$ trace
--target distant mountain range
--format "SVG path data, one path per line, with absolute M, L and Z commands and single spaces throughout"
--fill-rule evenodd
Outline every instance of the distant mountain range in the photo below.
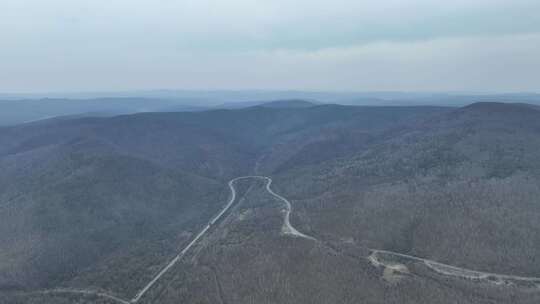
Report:
M 306 91 L 253 90 L 147 90 L 145 91 L 67 93 L 56 92 L 36 94 L 0 94 L 0 100 L 41 99 L 45 98 L 60 99 L 87 99 L 110 98 L 130 98 L 163 99 L 173 100 L 178 103 L 205 106 L 214 106 L 226 103 L 295 99 L 306 100 L 316 100 L 323 103 L 353 104 L 360 105 L 384 105 L 379 102 L 391 103 L 396 102 L 407 102 L 416 105 L 427 102 L 448 105 L 462 106 L 468 104 L 482 101 L 505 102 L 517 102 L 536 103 L 540 102 L 540 93 L 485 93 L 463 92 L 346 92 Z
M 286 108 L 307 107 L 315 104 L 310 102 L 301 100 L 288 100 L 244 102 L 224 104 L 216 106 L 199 106 L 166 99 L 130 98 L 109 98 L 87 99 L 48 99 L 30 100 L 22 100 L 0 101 L 0 107 L 2 110 L 0 113 L 0 125 L 12 125 L 24 123 L 30 123 L 43 120 L 52 119 L 64 119 L 68 117 L 103 117 L 144 112 L 187 112 L 202 111 L 216 109 L 239 109 L 258 105 L 268 107 L 279 107 Z
M 292 91 L 142 91 L 140 92 L 108 93 L 49 94 L 47 99 L 40 95 L 34 95 L 0 94 L 0 125 L 12 125 L 61 116 L 77 115 L 82 116 L 110 116 L 143 112 L 170 112 L 201 111 L 215 109 L 237 109 L 260 105 L 271 107 L 301 107 L 313 104 L 326 104 L 392 106 L 432 105 L 441 106 L 461 106 L 477 102 L 501 102 L 524 103 L 540 105 L 540 94 L 531 93 L 499 94 L 461 94 L 439 93 L 412 93 L 390 92 L 356 93 L 310 92 Z

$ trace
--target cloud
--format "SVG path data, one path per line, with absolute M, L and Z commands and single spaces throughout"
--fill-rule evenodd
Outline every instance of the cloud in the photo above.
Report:
M 22 69 L 20 64 L 12 64 L 0 72 L 5 74 L 3 85 L 17 87 L 19 82 L 25 85 L 20 90 L 30 87 L 40 90 L 73 88 L 77 90 L 108 89 L 194 88 L 251 89 L 261 88 L 278 89 L 345 90 L 368 91 L 379 90 L 430 91 L 478 90 L 485 91 L 529 91 L 538 88 L 540 65 L 540 34 L 478 38 L 444 38 L 426 41 L 408 42 L 385 42 L 363 45 L 315 50 L 281 50 L 253 51 L 213 54 L 171 53 L 166 56 L 150 56 L 130 53 L 121 58 L 102 59 L 64 58 L 51 61 L 36 61 Z M 97 57 L 106 56 L 105 52 Z
M 2 26 L 0 30 L 3 36 L 11 37 L 14 43 L 27 39 L 42 43 L 51 40 L 62 47 L 69 43 L 98 44 L 105 42 L 114 44 L 120 41 L 131 46 L 156 45 L 163 47 L 173 47 L 180 50 L 203 49 L 211 51 L 265 49 L 315 49 L 384 41 L 400 41 L 460 36 L 532 33 L 540 31 L 540 19 L 536 16 L 540 8 L 540 2 L 528 0 L 460 0 L 450 1 L 418 0 L 409 1 L 397 0 L 372 1 L 350 0 L 323 1 L 319 0 L 227 0 L 186 0 L 182 1 L 164 0 L 105 0 L 83 1 L 53 0 L 48 1 L 34 0 L 4 0 L 1 18 Z
M 540 24 L 540 2 L 536 0 L 464 0 L 446 1 L 424 0 L 385 0 L 381 1 L 349 0 L 324 1 L 320 0 L 183 0 L 109 0 L 79 1 L 57 0 L 4 0 L 0 5 L 0 76 L 4 81 L 0 85 L 0 90 L 97 89 L 174 87 L 223 88 L 267 88 L 435 90 L 440 89 L 517 90 L 539 90 L 533 80 L 538 78 L 538 60 Z

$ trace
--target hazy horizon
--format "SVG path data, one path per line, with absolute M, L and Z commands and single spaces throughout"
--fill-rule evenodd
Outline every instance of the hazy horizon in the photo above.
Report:
M 215 304 L 292 303 L 296 304 L 361 303 L 410 304 L 540 304 L 540 18 L 540 0 L 332 0 L 92 0 L 0 0 L 0 304 L 173 304 L 182 303 Z
M 529 0 L 508 1 L 498 0 L 455 1 L 448 3 L 425 0 L 404 1 L 390 0 L 377 2 L 340 0 L 330 5 L 324 1 L 254 1 L 236 0 L 224 2 L 209 1 L 159 1 L 137 0 L 95 1 L 82 3 L 64 0 L 41 1 L 33 0 L 25 1 L 5 0 L 0 13 L 0 35 L 3 46 L 0 50 L 0 93 L 117 91 L 150 90 L 157 88 L 179 88 L 185 90 L 254 90 L 344 91 L 363 92 L 381 91 L 432 92 L 539 92 L 540 50 L 540 2 Z
M 270 100 L 275 95 L 277 99 L 298 98 L 303 98 L 302 96 L 318 95 L 339 96 L 373 97 L 388 96 L 400 98 L 410 96 L 487 96 L 522 95 L 540 95 L 540 91 L 431 91 L 427 90 L 423 91 L 366 91 L 344 90 L 320 90 L 280 89 L 271 90 L 263 89 L 146 89 L 142 90 L 91 90 L 79 91 L 75 90 L 18 92 L 0 91 L 0 99 L 44 99 L 49 98 L 82 99 L 105 98 L 167 98 L 207 96 L 205 95 L 218 96 L 219 94 L 243 96 L 248 98 L 253 95 L 262 97 L 269 96 Z M 237 100 L 230 100 L 231 103 Z

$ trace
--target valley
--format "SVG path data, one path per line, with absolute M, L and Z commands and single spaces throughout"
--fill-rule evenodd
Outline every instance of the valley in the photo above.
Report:
M 540 111 L 519 105 L 481 103 L 462 108 L 422 107 L 354 107 L 319 105 L 297 108 L 253 108 L 189 113 L 147 113 L 107 118 L 86 118 L 49 122 L 44 126 L 0 127 L 1 228 L 2 252 L 0 256 L 0 300 L 10 303 L 173 303 L 178 301 L 204 303 L 352 303 L 363 300 L 372 303 L 427 303 L 434 298 L 440 303 L 508 303 L 534 303 L 540 299 L 540 276 L 535 263 L 539 209 L 535 201 L 540 173 L 537 137 Z M 47 269 L 37 265 L 42 258 L 50 262 Z M 66 235 L 66 227 L 78 227 Z

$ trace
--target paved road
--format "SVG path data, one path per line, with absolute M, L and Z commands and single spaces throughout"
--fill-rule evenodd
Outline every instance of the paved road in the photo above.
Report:
M 93 295 L 110 299 L 123 304 L 130 304 L 137 303 L 159 279 L 173 267 L 208 231 L 212 225 L 222 218 L 225 213 L 230 209 L 236 199 L 236 191 L 234 187 L 234 182 L 241 179 L 249 178 L 251 177 L 240 177 L 230 180 L 228 184 L 231 194 L 231 195 L 227 204 L 191 241 L 188 245 L 183 248 L 181 252 L 170 261 L 162 270 L 129 301 L 105 293 L 88 290 L 80 290 L 64 288 L 45 291 L 41 293 L 73 293 Z
M 299 237 L 315 240 L 316 239 L 300 232 L 290 224 L 290 215 L 292 211 L 292 206 L 288 200 L 276 193 L 271 189 L 272 179 L 265 176 L 243 176 L 232 179 L 228 183 L 231 195 L 225 207 L 214 217 L 207 224 L 191 241 L 188 245 L 183 248 L 181 252 L 168 263 L 162 270 L 129 301 L 117 297 L 106 293 L 88 290 L 70 289 L 66 288 L 50 290 L 41 293 L 70 293 L 92 295 L 110 299 L 122 304 L 130 304 L 137 303 L 163 276 L 167 272 L 202 238 L 215 223 L 221 219 L 224 215 L 232 206 L 236 199 L 237 194 L 234 185 L 236 181 L 244 179 L 261 179 L 266 180 L 266 189 L 271 195 L 284 202 L 286 206 L 286 211 L 283 228 L 284 233 Z
M 493 278 L 499 281 L 503 281 L 514 280 L 540 283 L 540 278 L 536 277 L 528 277 L 509 275 L 478 271 L 458 267 L 423 258 L 391 251 L 374 249 L 370 249 L 374 254 L 381 253 L 400 257 L 424 263 L 429 268 L 436 272 L 444 275 L 460 277 L 470 279 L 484 279 Z M 237 178 L 228 183 L 234 194 L 233 182 L 239 179 L 256 178 L 267 180 L 266 186 L 266 190 L 272 195 L 286 204 L 286 212 L 282 232 L 295 236 L 317 241 L 317 239 L 311 236 L 304 234 L 293 227 L 290 222 L 290 215 L 292 212 L 292 205 L 286 198 L 276 193 L 271 189 L 272 179 L 265 176 L 247 176 L 243 177 Z
M 272 179 L 265 176 L 244 176 L 231 179 L 228 184 L 231 194 L 229 201 L 226 205 L 199 233 L 177 256 L 154 277 L 146 286 L 142 288 L 130 302 L 133 303 L 137 303 L 144 294 L 172 267 L 196 244 L 198 240 L 206 234 L 211 227 L 213 225 L 222 218 L 225 213 L 230 209 L 236 199 L 236 191 L 234 184 L 236 181 L 246 179 L 261 179 L 266 180 L 266 190 L 273 196 L 282 201 L 286 204 L 286 212 L 283 227 L 284 233 L 299 237 L 315 240 L 316 239 L 300 232 L 290 224 L 290 215 L 292 211 L 292 205 L 288 200 L 276 193 L 271 189 Z
M 137 303 L 156 282 L 169 270 L 196 244 L 198 240 L 206 234 L 211 227 L 213 225 L 222 218 L 224 214 L 228 211 L 233 204 L 236 199 L 236 191 L 234 187 L 234 182 L 241 179 L 247 178 L 249 177 L 237 177 L 237 178 L 230 180 L 228 184 L 231 194 L 228 202 L 224 208 L 211 220 L 183 250 L 152 279 L 147 285 L 142 288 L 130 302 L 133 303 Z
M 285 215 L 284 221 L 282 229 L 283 233 L 316 241 L 317 240 L 313 237 L 305 234 L 299 231 L 291 225 L 290 220 L 290 215 L 292 212 L 292 205 L 287 199 L 280 195 L 276 193 L 271 189 L 271 185 L 273 181 L 270 177 L 264 176 L 253 175 L 251 176 L 247 176 L 239 177 L 234 179 L 229 182 L 229 186 L 231 187 L 231 191 L 234 191 L 234 187 L 231 186 L 231 182 L 242 179 L 262 179 L 266 181 L 266 189 L 271 195 L 285 203 L 286 210 Z
M 405 254 L 385 250 L 371 249 L 372 252 L 375 256 L 380 253 L 403 258 L 423 263 L 432 270 L 440 274 L 468 279 L 487 279 L 492 278 L 500 282 L 511 280 L 540 283 L 540 278 L 536 277 L 529 277 L 509 275 L 478 271 L 458 267 L 423 258 Z
M 232 206 L 236 199 L 237 194 L 234 185 L 235 181 L 246 179 L 261 179 L 266 181 L 266 187 L 267 192 L 279 200 L 285 203 L 286 209 L 282 231 L 285 234 L 317 241 L 314 237 L 307 235 L 299 231 L 290 224 L 290 215 L 292 212 L 292 204 L 284 197 L 278 194 L 271 189 L 272 179 L 265 176 L 251 175 L 253 176 L 244 176 L 235 178 L 229 181 L 228 184 L 231 194 L 229 200 L 222 210 L 213 218 L 207 224 L 176 257 L 175 257 L 146 285 L 136 294 L 134 298 L 128 301 L 106 293 L 95 291 L 63 288 L 45 291 L 40 293 L 74 293 L 98 296 L 112 300 L 122 304 L 133 304 L 138 302 L 158 280 L 174 266 L 211 228 L 215 223 L 221 219 L 224 215 Z M 502 281 L 509 280 L 531 281 L 540 283 L 540 278 L 497 274 L 477 271 L 465 269 L 410 255 L 385 250 L 371 249 L 372 253 L 368 258 L 375 259 L 377 254 L 381 253 L 409 259 L 423 263 L 434 271 L 444 275 L 455 276 L 466 278 L 480 279 L 495 278 Z M 378 261 L 379 265 L 384 265 Z
M 272 179 L 265 177 L 267 179 L 266 190 L 272 195 L 282 201 L 286 204 L 286 212 L 282 231 L 286 234 L 290 234 L 298 237 L 302 237 L 308 239 L 316 241 L 317 240 L 313 237 L 300 232 L 291 225 L 290 220 L 290 215 L 292 212 L 292 205 L 287 199 L 280 195 L 274 192 L 270 187 L 272 183 Z

